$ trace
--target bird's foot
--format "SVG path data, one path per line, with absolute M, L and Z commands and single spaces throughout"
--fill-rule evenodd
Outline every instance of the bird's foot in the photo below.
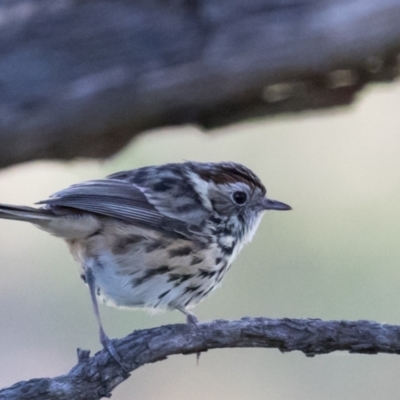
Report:
M 105 331 L 101 331 L 100 334 L 100 339 L 101 343 L 106 350 L 108 351 L 111 356 L 123 370 L 124 372 L 129 373 L 129 369 L 127 367 L 122 361 L 113 344 L 112 339 L 109 338 L 104 332 Z
M 186 320 L 187 324 L 191 327 L 199 328 L 198 324 L 199 322 L 197 318 L 194 314 L 188 313 L 186 315 Z

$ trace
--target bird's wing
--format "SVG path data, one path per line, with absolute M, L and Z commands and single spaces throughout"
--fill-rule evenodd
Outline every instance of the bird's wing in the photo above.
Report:
M 180 236 L 190 237 L 199 230 L 183 221 L 168 217 L 160 213 L 147 199 L 138 186 L 122 180 L 110 179 L 88 181 L 73 185 L 52 195 L 49 199 L 38 202 L 37 204 L 45 205 L 46 208 L 53 209 L 60 207 L 64 207 L 88 212 L 118 219 L 128 223 L 136 224 L 142 227 L 147 228 L 174 233 Z

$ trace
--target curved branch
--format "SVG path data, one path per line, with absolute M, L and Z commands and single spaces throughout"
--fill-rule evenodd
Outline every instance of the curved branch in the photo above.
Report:
M 400 354 L 400 326 L 381 324 L 369 321 L 324 321 L 317 319 L 285 319 L 243 318 L 236 321 L 219 320 L 199 324 L 197 328 L 181 324 L 171 325 L 134 332 L 123 339 L 115 340 L 114 344 L 124 363 L 133 371 L 145 364 L 160 361 L 173 354 L 194 354 L 217 348 L 253 347 L 268 348 L 278 348 L 281 352 L 300 351 L 308 357 L 335 351 L 346 351 L 365 354 L 387 353 Z M 25 382 L 21 382 L 0 391 L 0 400 L 51 400 L 80 400 L 96 400 L 110 395 L 112 390 L 130 375 L 123 372 L 104 349 L 90 359 L 88 351 L 78 350 L 79 362 L 68 374 L 54 378 L 33 379 Z
M 69 159 L 77 157 L 106 157 L 120 149 L 137 134 L 145 130 L 168 125 L 193 123 L 203 127 L 210 128 L 257 116 L 269 116 L 279 113 L 330 107 L 352 103 L 357 92 L 368 82 L 391 80 L 399 74 L 397 54 L 400 50 L 400 2 L 396 0 L 167 0 L 93 0 L 89 1 L 39 0 L 1 0 L 0 5 L 0 167 L 35 159 Z

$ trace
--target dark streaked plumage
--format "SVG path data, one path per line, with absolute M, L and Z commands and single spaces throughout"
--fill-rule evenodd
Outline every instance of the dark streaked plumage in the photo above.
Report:
M 184 312 L 190 320 L 195 318 L 186 310 L 194 306 L 218 286 L 245 243 L 251 240 L 261 219 L 262 212 L 267 209 L 288 210 L 289 206 L 266 198 L 266 189 L 258 177 L 250 170 L 242 165 L 230 162 L 218 163 L 185 162 L 140 168 L 135 170 L 119 172 L 104 179 L 78 183 L 56 193 L 46 200 L 39 202 L 40 208 L 6 205 L 0 205 L 0 218 L 27 221 L 54 235 L 65 239 L 73 255 L 80 262 L 82 279 L 89 285 L 95 313 L 99 325 L 101 342 L 119 362 L 118 356 L 102 327 L 97 306 L 96 296 L 108 304 L 125 307 L 143 307 L 151 309 L 174 309 Z

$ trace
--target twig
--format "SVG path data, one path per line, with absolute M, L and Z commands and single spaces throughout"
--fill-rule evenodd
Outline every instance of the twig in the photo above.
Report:
M 146 364 L 161 361 L 174 354 L 195 354 L 218 348 L 256 347 L 263 348 L 278 348 L 281 352 L 300 351 L 310 357 L 335 351 L 348 351 L 352 353 L 372 354 L 381 353 L 400 354 L 400 326 L 381 324 L 369 321 L 324 321 L 317 319 L 285 319 L 243 318 L 236 321 L 217 320 L 207 323 L 201 323 L 198 330 L 182 324 L 171 325 L 134 332 L 123 339 L 116 340 L 114 344 L 123 361 L 132 371 Z M 112 390 L 128 377 L 104 349 L 91 358 L 88 351 L 78 350 L 78 363 L 68 374 L 53 378 L 34 379 L 16 384 L 0 391 L 0 400 L 68 400 L 94 400 L 110 396 Z

